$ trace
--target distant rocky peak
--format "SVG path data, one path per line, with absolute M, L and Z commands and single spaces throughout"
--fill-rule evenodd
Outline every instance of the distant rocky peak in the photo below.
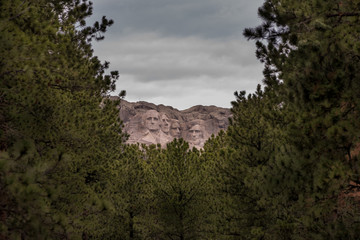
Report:
M 165 147 L 167 143 L 171 141 L 175 138 L 182 138 L 189 142 L 190 147 L 202 148 L 205 142 L 212 134 L 216 134 L 221 130 L 225 130 L 229 124 L 228 119 L 231 115 L 230 109 L 213 106 L 206 106 L 198 105 L 182 111 L 169 106 L 157 105 L 143 101 L 139 102 L 128 102 L 121 99 L 120 108 L 120 117 L 124 124 L 124 130 L 130 135 L 128 143 L 160 144 Z

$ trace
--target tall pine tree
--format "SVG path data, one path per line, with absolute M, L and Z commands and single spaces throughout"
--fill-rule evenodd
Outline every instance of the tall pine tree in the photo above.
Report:
M 358 147 L 359 125 L 358 117 L 359 109 L 359 75 L 356 70 L 359 66 L 359 10 L 360 5 L 355 1 L 293 1 L 267 0 L 259 10 L 259 15 L 265 22 L 255 29 L 246 29 L 244 33 L 247 38 L 257 40 L 257 55 L 264 64 L 265 87 L 273 92 L 274 96 L 278 97 L 283 111 L 286 112 L 287 126 L 284 130 L 287 136 L 287 142 L 278 153 L 269 172 L 273 177 L 271 182 L 278 182 L 269 189 L 282 188 L 283 203 L 292 202 L 289 207 L 292 217 L 289 222 L 296 226 L 293 233 L 300 238 L 356 239 L 356 233 L 359 227 L 357 223 L 359 218 L 358 199 L 350 192 L 356 190 L 359 179 L 359 162 L 354 150 Z M 274 196 L 277 191 L 272 191 Z
M 117 116 L 116 103 L 103 99 L 108 92 L 114 89 L 118 73 L 113 71 L 110 75 L 103 74 L 109 63 L 102 63 L 92 55 L 91 39 L 102 40 L 102 34 L 112 22 L 104 17 L 101 23 L 96 23 L 91 27 L 86 26 L 85 18 L 92 14 L 92 2 L 75 0 L 53 1 L 38 0 L 34 1 L 14 1 L 6 0 L 0 2 L 0 107 L 1 111 L 0 126 L 0 147 L 1 221 L 1 237 L 29 239 L 70 238 L 88 237 L 99 226 L 93 217 L 102 213 L 108 207 L 103 189 L 109 182 L 107 178 L 109 169 L 107 165 L 121 154 L 121 146 L 124 136 L 121 132 L 120 122 Z

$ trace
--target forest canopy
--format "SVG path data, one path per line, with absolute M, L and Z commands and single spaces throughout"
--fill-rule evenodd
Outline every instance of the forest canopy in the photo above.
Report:
M 360 191 L 359 165 L 360 55 L 360 2 L 351 0 L 340 1 L 322 1 L 266 0 L 258 11 L 263 23 L 257 27 L 244 29 L 244 36 L 257 44 L 256 56 L 264 64 L 263 81 L 251 95 L 243 91 L 236 92 L 231 110 L 233 115 L 228 129 L 209 139 L 202 149 L 190 148 L 188 143 L 182 139 L 175 139 L 164 148 L 153 145 L 125 144 L 128 136 L 122 130 L 122 123 L 118 113 L 119 101 L 110 101 L 108 97 L 119 77 L 118 71 L 107 73 L 109 62 L 103 62 L 93 55 L 92 41 L 101 41 L 107 29 L 114 23 L 105 17 L 89 27 L 85 19 L 92 15 L 92 3 L 86 0 L 1 0 L 0 6 L 0 239 L 284 239 L 358 239 L 360 228 Z

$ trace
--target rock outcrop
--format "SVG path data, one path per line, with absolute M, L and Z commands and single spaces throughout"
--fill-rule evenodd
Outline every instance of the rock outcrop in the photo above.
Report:
M 198 105 L 185 110 L 180 111 L 170 106 L 158 105 L 142 101 L 133 103 L 122 100 L 120 106 L 120 117 L 124 124 L 124 129 L 130 136 L 128 142 L 129 143 L 160 144 L 165 147 L 167 143 L 171 141 L 175 138 L 182 138 L 189 142 L 191 147 L 195 147 L 199 149 L 203 147 L 204 143 L 212 134 L 216 134 L 221 130 L 225 130 L 228 125 L 228 118 L 232 115 L 229 109 L 213 106 L 204 106 Z

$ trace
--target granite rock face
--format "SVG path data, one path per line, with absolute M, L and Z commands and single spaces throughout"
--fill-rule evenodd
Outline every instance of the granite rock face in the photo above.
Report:
M 189 142 L 191 147 L 202 148 L 205 142 L 212 134 L 216 135 L 221 130 L 225 130 L 228 125 L 228 118 L 232 116 L 229 109 L 212 106 L 204 106 L 198 105 L 185 110 L 180 111 L 170 106 L 158 105 L 142 101 L 133 103 L 121 100 L 120 109 L 120 117 L 124 124 L 124 130 L 130 135 L 128 143 L 160 144 L 165 147 L 167 143 L 171 141 L 175 138 L 182 138 Z

